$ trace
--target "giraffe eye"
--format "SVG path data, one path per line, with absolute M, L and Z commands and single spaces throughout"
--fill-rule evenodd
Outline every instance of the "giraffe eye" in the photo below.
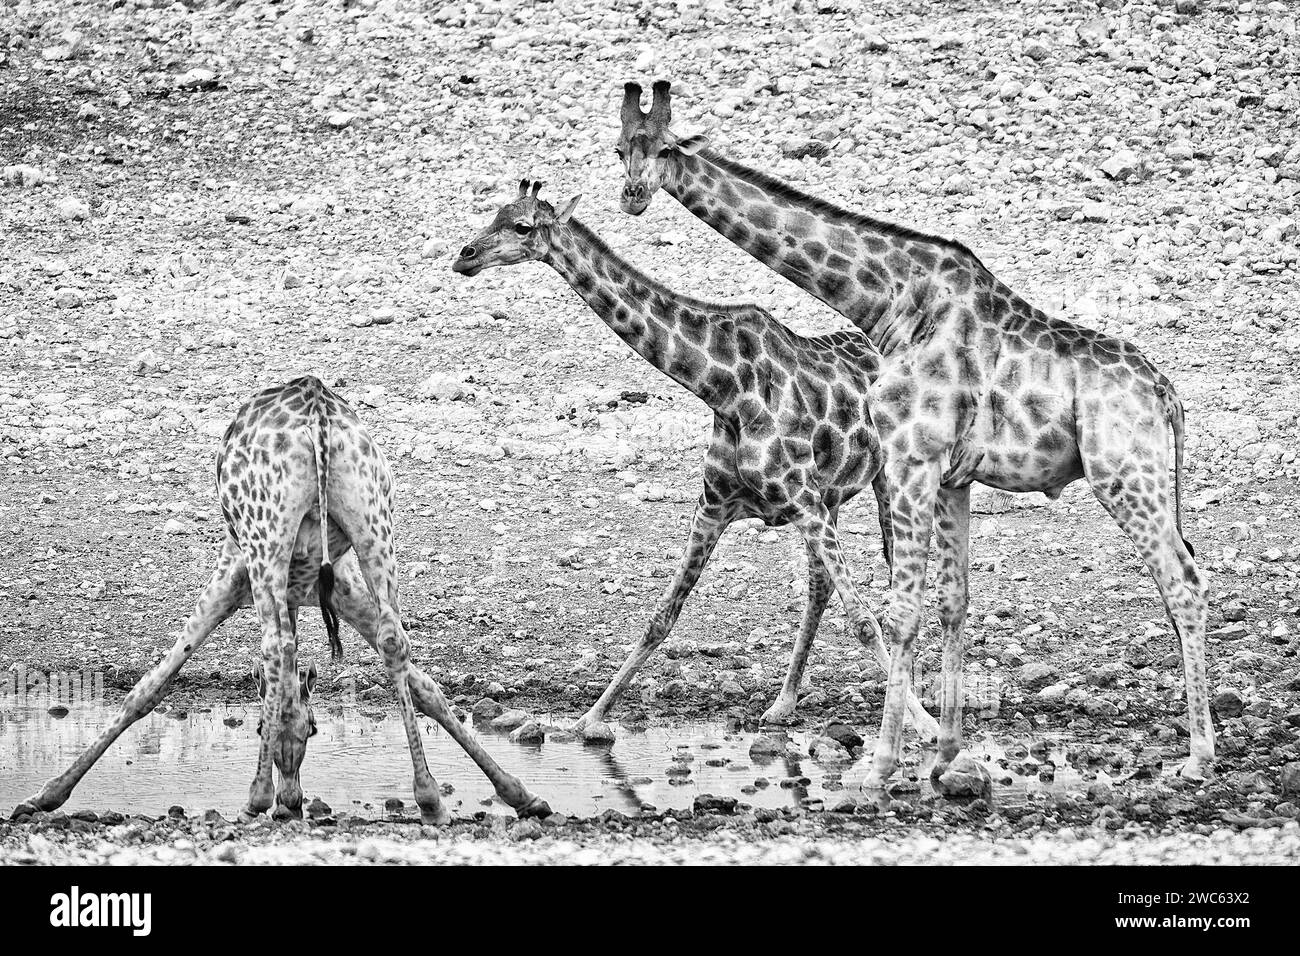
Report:
M 533 227 L 532 225 L 524 223 L 517 223 L 514 228 L 517 234 L 522 236 L 527 235 L 532 231 Z

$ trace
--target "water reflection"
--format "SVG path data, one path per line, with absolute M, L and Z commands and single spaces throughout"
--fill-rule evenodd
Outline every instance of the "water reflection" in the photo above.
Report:
M 663 810 L 689 807 L 700 793 L 733 798 L 757 807 L 832 806 L 846 794 L 856 795 L 871 755 L 849 763 L 820 763 L 805 754 L 814 734 L 793 731 L 778 737 L 786 743 L 785 753 L 749 756 L 755 735 L 729 723 L 693 723 L 619 728 L 614 745 L 594 748 L 558 730 L 542 744 L 517 745 L 481 726 L 476 729 L 485 746 L 504 767 L 521 777 L 558 812 L 586 817 L 612 808 L 632 816 L 648 806 Z M 213 808 L 232 818 L 245 801 L 255 762 L 257 713 L 252 705 L 231 704 L 158 711 L 144 718 L 119 739 L 81 783 L 65 809 L 113 810 L 159 815 L 177 803 L 191 813 Z M 319 732 L 310 745 L 301 780 L 309 800 L 317 795 L 336 811 L 382 817 L 386 799 L 399 798 L 414 818 L 410 763 L 401 721 L 370 704 L 317 708 Z M 115 707 L 96 702 L 68 702 L 66 717 L 49 714 L 50 700 L 0 698 L 0 811 L 13 807 L 61 769 L 109 722 Z M 967 750 L 986 762 L 996 784 L 995 800 L 1002 804 L 1023 802 L 1027 794 L 1083 788 L 1079 775 L 1065 760 L 1058 745 L 1046 743 L 1032 754 L 1017 746 L 1001 747 L 991 740 L 973 744 Z M 447 803 L 460 816 L 488 807 L 494 812 L 510 813 L 454 741 L 431 721 L 421 717 L 428 761 L 437 781 L 455 788 Z M 930 793 L 929 772 L 933 751 L 917 751 L 896 780 L 895 796 L 910 800 Z

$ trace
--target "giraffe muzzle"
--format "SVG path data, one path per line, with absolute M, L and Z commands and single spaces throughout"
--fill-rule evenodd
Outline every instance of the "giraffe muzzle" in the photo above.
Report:
M 481 263 L 478 259 L 478 250 L 472 245 L 468 245 L 462 248 L 458 257 L 453 263 L 452 268 L 454 272 L 471 276 L 477 273 L 481 268 Z
M 638 213 L 645 209 L 649 200 L 649 191 L 643 183 L 625 183 L 621 197 L 621 204 L 625 211 L 629 212 Z

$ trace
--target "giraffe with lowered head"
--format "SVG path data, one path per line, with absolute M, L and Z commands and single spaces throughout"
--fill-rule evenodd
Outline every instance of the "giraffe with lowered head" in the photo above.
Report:
M 297 665 L 297 617 L 300 604 L 320 605 L 334 658 L 342 657 L 338 619 L 347 620 L 382 657 L 394 686 L 413 762 L 415 797 L 425 823 L 444 824 L 452 819 L 427 764 L 415 707 L 438 722 L 488 776 L 499 796 L 522 816 L 549 816 L 550 807 L 494 761 L 457 719 L 436 683 L 410 661 L 410 644 L 401 621 L 393 531 L 394 486 L 386 458 L 350 405 L 315 377 L 307 376 L 260 391 L 241 407 L 219 443 L 216 467 L 219 498 L 227 534 L 215 571 L 171 650 L 127 695 L 116 718 L 67 769 L 13 811 L 14 817 L 61 806 L 81 779 L 123 731 L 158 706 L 181 667 L 238 607 L 254 605 L 262 626 L 261 656 L 253 672 L 262 703 L 257 767 L 242 821 L 250 821 L 276 803 L 276 817 L 301 817 L 303 793 L 298 777 L 308 741 L 317 729 L 309 698 L 317 678 L 317 667 Z M 280 774 L 274 790 L 272 765 Z
M 1156 581 L 1183 654 L 1191 753 L 1180 773 L 1197 780 L 1212 769 L 1215 751 L 1207 688 L 1205 650 L 1206 596 L 1192 549 L 1181 533 L 1184 409 L 1170 382 L 1134 345 L 1043 313 L 1008 288 L 964 245 L 839 207 L 713 151 L 703 135 L 679 137 L 672 131 L 670 86 L 659 80 L 648 112 L 642 111 L 640 86 L 625 85 L 617 150 L 626 174 L 620 200 L 624 212 L 640 216 L 660 188 L 749 254 L 839 312 L 864 332 L 881 358 L 872 372 L 871 409 L 881 436 L 882 478 L 891 554 L 891 591 L 887 625 L 892 654 L 885 712 L 865 789 L 882 787 L 899 762 L 902 700 L 908 694 L 932 528 L 939 562 L 936 579 L 943 644 L 939 774 L 960 750 L 962 636 L 967 607 L 969 487 L 973 481 L 1014 492 L 1040 491 L 1054 498 L 1081 476 L 1136 547 Z
M 867 393 L 877 357 L 856 329 L 809 338 L 797 335 L 757 305 L 707 302 L 677 294 L 630 265 L 573 215 L 577 196 L 557 208 L 537 197 L 541 184 L 523 180 L 515 199 L 501 208 L 490 224 L 462 249 L 452 269 L 469 277 L 491 267 L 541 260 L 556 270 L 611 329 L 645 360 L 702 399 L 714 412 L 714 427 L 704 466 L 704 483 L 680 565 L 647 630 L 594 706 L 577 723 L 579 730 L 601 721 L 640 667 L 668 635 L 722 533 L 736 518 L 757 517 L 774 526 L 792 524 L 801 532 L 808 553 L 809 594 L 795 653 L 776 708 L 792 708 L 803 662 L 832 587 L 840 595 L 856 637 L 874 652 L 883 669 L 889 664 L 879 625 L 855 587 L 835 527 L 840 506 L 874 482 L 879 470 L 878 444 Z M 921 735 L 932 738 L 938 726 L 909 690 L 904 701 Z

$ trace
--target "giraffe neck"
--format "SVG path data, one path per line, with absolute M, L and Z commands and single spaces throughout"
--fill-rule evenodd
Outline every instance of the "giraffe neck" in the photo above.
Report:
M 734 343 L 728 349 L 721 337 L 735 338 L 730 324 L 715 321 L 710 316 L 736 311 L 740 306 L 707 303 L 672 292 L 619 257 L 597 235 L 574 218 L 565 226 L 552 226 L 549 247 L 543 260 L 558 272 L 608 326 L 646 361 L 702 399 L 717 412 L 727 412 L 734 401 L 735 391 L 730 375 L 708 357 L 710 349 L 735 354 Z
M 663 188 L 693 214 L 754 257 L 846 317 L 865 332 L 880 352 L 889 353 L 898 342 L 931 328 L 918 319 L 939 278 L 953 291 L 966 292 L 985 269 L 973 253 L 957 243 L 849 211 L 808 195 L 775 178 L 706 149 L 689 156 L 676 152 Z

